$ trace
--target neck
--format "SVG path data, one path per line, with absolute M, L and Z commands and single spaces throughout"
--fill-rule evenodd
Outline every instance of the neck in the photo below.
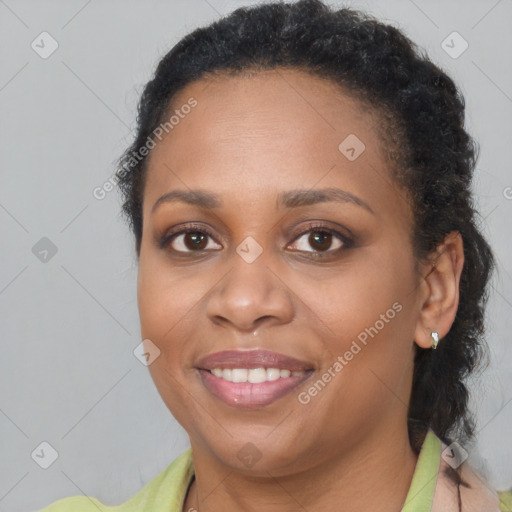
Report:
M 196 477 L 191 486 L 185 501 L 184 511 L 195 510 L 199 512 L 223 511 L 228 512 L 243 510 L 247 511 L 290 512 L 300 510 L 311 512 L 356 512 L 375 509 L 377 503 L 379 512 L 394 512 L 401 510 L 408 492 L 418 457 L 410 447 L 406 423 L 402 429 L 395 426 L 382 430 L 382 426 L 341 456 L 334 457 L 308 470 L 280 477 L 253 477 L 241 474 L 228 467 L 221 465 L 192 444 Z

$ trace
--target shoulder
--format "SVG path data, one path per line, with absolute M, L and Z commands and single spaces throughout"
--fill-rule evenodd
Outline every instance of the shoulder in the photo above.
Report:
M 432 512 L 446 512 L 454 510 L 459 510 L 459 502 L 461 507 L 461 512 L 512 512 L 512 496 L 510 492 L 499 492 L 474 468 L 466 462 L 461 465 L 458 471 L 462 482 L 458 488 L 455 482 L 449 475 L 454 473 L 454 471 L 443 458 L 441 458 L 433 505 Z
M 498 491 L 500 510 L 500 512 L 512 512 L 512 488 L 507 491 Z
M 94 498 L 85 496 L 75 496 L 57 500 L 38 512 L 99 512 L 97 511 L 106 512 L 112 510 L 112 507 L 106 506 Z
M 189 484 L 194 473 L 192 453 L 190 448 L 179 456 L 163 471 L 155 477 L 130 499 L 121 505 L 113 506 L 105 505 L 95 498 L 86 496 L 75 496 L 57 500 L 37 512 L 137 512 L 141 510 L 163 511 L 168 512 L 181 511 L 182 504 Z

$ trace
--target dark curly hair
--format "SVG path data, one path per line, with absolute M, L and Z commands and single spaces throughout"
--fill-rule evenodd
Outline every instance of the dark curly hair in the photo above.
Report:
M 139 256 L 142 233 L 142 202 L 147 158 L 134 159 L 133 156 L 168 114 L 173 96 L 188 84 L 210 74 L 232 74 L 283 67 L 292 67 L 332 81 L 375 112 L 384 123 L 380 130 L 395 183 L 407 191 L 414 217 L 414 224 L 411 241 L 417 263 L 427 257 L 449 232 L 456 231 L 462 235 L 465 260 L 460 283 L 460 302 L 452 327 L 435 352 L 416 346 L 412 391 L 408 414 L 409 440 L 417 453 L 429 427 L 448 445 L 453 438 L 464 444 L 474 437 L 475 422 L 468 408 L 468 390 L 464 381 L 484 360 L 488 361 L 484 335 L 484 311 L 488 296 L 488 281 L 494 266 L 494 256 L 479 228 L 470 188 L 477 157 L 477 146 L 464 127 L 464 98 L 450 77 L 438 67 L 409 39 L 397 29 L 361 12 L 346 8 L 334 10 L 318 0 L 302 0 L 294 3 L 271 3 L 239 9 L 204 28 L 199 28 L 184 37 L 161 60 L 152 79 L 145 86 L 139 106 L 137 137 L 120 159 L 117 177 L 124 200 L 122 209 L 135 235 L 137 256 Z

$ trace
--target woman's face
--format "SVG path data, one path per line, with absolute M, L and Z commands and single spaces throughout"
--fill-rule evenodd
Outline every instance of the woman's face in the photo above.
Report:
M 143 233 L 139 264 L 138 295 L 142 334 L 150 353 L 156 345 L 161 353 L 148 367 L 166 405 L 189 434 L 193 448 L 227 466 L 257 473 L 287 474 L 325 462 L 348 451 L 364 440 L 377 439 L 384 429 L 405 432 L 413 366 L 413 341 L 421 303 L 411 244 L 412 215 L 405 195 L 391 178 L 383 145 L 377 133 L 380 120 L 332 84 L 295 70 L 283 69 L 242 76 L 200 80 L 185 87 L 173 101 L 177 116 L 151 152 L 143 200 Z M 181 192 L 165 200 L 157 201 L 170 192 Z

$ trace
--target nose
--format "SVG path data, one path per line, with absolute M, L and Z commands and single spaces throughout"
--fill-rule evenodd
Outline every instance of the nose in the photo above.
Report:
M 263 324 L 267 326 L 285 324 L 291 322 L 294 316 L 294 309 L 292 294 L 286 285 L 276 272 L 271 269 L 264 258 L 259 258 L 250 264 L 235 254 L 233 266 L 214 288 L 208 297 L 207 314 L 212 323 L 226 327 L 230 326 L 241 332 L 252 332 Z

